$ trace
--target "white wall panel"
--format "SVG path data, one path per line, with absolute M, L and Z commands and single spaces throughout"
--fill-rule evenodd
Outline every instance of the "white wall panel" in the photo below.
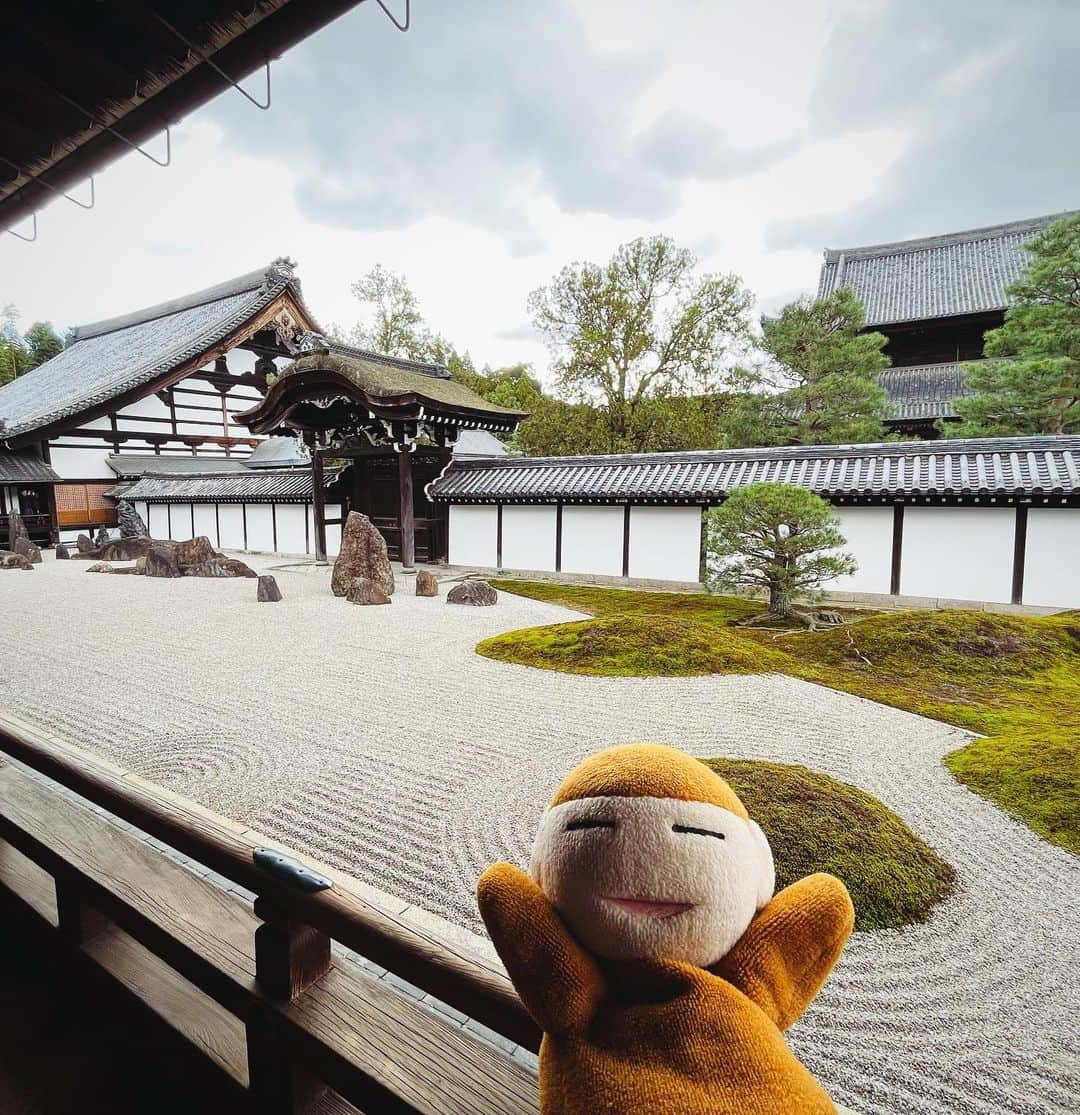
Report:
M 1015 520 L 1014 508 L 948 507 L 917 507 L 907 506 L 904 517 L 900 591 L 905 595 L 1006 603 L 1010 601 Z
M 171 539 L 178 541 L 186 541 L 193 537 L 192 526 L 192 505 L 188 503 L 171 503 L 169 512 L 171 517 Z
M 497 507 L 488 505 L 452 505 L 449 510 L 449 564 L 490 568 L 497 565 Z
M 631 510 L 629 563 L 629 577 L 697 582 L 700 575 L 701 509 L 694 507 L 657 507 L 633 506 Z
M 844 551 L 852 555 L 858 563 L 858 570 L 852 575 L 835 578 L 824 586 L 828 590 L 850 592 L 889 593 L 891 586 L 893 516 L 893 507 L 858 507 L 834 507 L 834 512 L 839 522 L 839 530 L 846 540 Z
M 1028 512 L 1027 541 L 1023 593 L 1023 604 L 1075 608 L 1080 607 L 1080 508 L 1032 508 Z
M 257 551 L 274 552 L 274 530 L 271 504 L 265 504 L 247 503 L 246 507 L 247 525 L 247 549 Z
M 278 553 L 299 555 L 306 553 L 305 506 L 297 504 L 280 504 L 276 505 L 277 543 L 276 549 Z
M 79 439 L 86 442 L 86 447 L 70 448 L 50 446 L 50 456 L 51 466 L 62 478 L 74 480 L 80 479 L 115 480 L 115 475 L 106 462 L 106 457 L 112 453 L 112 446 L 92 439 Z
M 154 503 L 149 505 L 149 516 L 148 527 L 151 537 L 162 540 L 170 538 L 170 533 L 167 504 Z
M 503 507 L 502 533 L 502 568 L 509 569 L 555 571 L 556 516 L 558 512 L 554 506 L 516 506 L 508 505 Z
M 135 509 L 142 519 L 142 521 L 149 531 L 149 514 L 148 509 L 149 505 L 144 501 L 139 501 L 134 504 Z
M 342 528 L 340 524 L 332 524 L 328 523 L 326 527 L 326 547 L 328 556 L 337 555 L 340 550 L 341 532 Z M 325 517 L 328 519 L 341 517 L 342 510 L 339 504 L 326 504 Z
M 217 535 L 217 524 L 215 510 L 216 504 L 193 504 L 194 512 L 195 536 L 206 536 L 217 549 L 220 545 Z
M 218 509 L 220 529 L 220 545 L 221 549 L 240 550 L 244 549 L 244 537 L 242 508 L 240 504 L 223 503 L 218 505 Z
M 563 515 L 561 570 L 567 572 L 622 576 L 622 564 L 624 523 L 624 508 L 617 506 L 564 506 Z
M 170 417 L 169 408 L 156 395 L 152 393 L 124 407 L 117 412 L 118 418 L 123 416 L 134 417 L 145 417 L 166 418 Z

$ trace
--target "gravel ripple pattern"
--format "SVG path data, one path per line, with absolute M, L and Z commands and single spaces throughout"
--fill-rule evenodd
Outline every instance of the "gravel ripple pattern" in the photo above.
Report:
M 1060 1113 L 1080 1111 L 1080 861 L 1047 843 L 953 780 L 939 760 L 969 737 L 958 729 L 787 677 L 586 678 L 495 663 L 474 654 L 475 643 L 497 632 L 577 617 L 561 608 L 504 594 L 495 608 L 455 607 L 411 595 L 411 580 L 402 581 L 390 607 L 356 607 L 330 596 L 328 569 L 275 567 L 284 602 L 260 605 L 252 581 L 158 580 L 86 575 L 83 562 L 56 562 L 48 552 L 33 573 L 0 573 L 0 599 L 7 637 L 0 646 L 0 705 L 208 806 L 285 840 L 467 928 L 480 930 L 472 892 L 477 873 L 499 857 L 524 863 L 542 805 L 570 766 L 598 747 L 644 738 L 672 743 L 700 756 L 725 755 L 803 763 L 878 795 L 957 868 L 959 888 L 922 927 L 856 935 L 817 1002 L 790 1034 L 793 1047 L 839 1101 L 865 1113 Z M 263 573 L 273 559 L 247 559 Z

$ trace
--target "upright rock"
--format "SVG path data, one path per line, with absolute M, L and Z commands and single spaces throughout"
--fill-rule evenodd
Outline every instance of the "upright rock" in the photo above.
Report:
M 85 533 L 81 533 L 77 536 L 76 543 L 77 550 L 81 554 L 91 552 L 94 548 L 94 544 L 90 537 Z
M 334 596 L 345 596 L 349 594 L 351 583 L 358 578 L 373 582 L 387 597 L 393 594 L 395 587 L 394 577 L 389 560 L 385 540 L 367 516 L 357 512 L 350 512 L 343 529 L 339 554 L 334 565 L 331 585 Z
M 439 593 L 438 580 L 433 574 L 426 570 L 418 570 L 416 577 L 415 592 L 416 596 L 429 597 L 437 597 Z
M 95 537 L 94 542 L 95 546 L 100 548 L 110 542 L 110 536 L 109 532 L 105 527 L 101 527 Z
M 467 580 L 458 584 L 447 594 L 447 603 L 477 606 L 490 606 L 497 603 L 497 591 L 485 581 L 477 580 Z
M 12 544 L 12 551 L 25 557 L 30 563 L 35 564 L 41 563 L 42 559 L 40 548 L 28 539 L 22 536 L 17 536 Z
M 175 548 L 175 559 L 178 565 L 182 567 L 197 566 L 205 563 L 218 556 L 207 536 L 198 536 L 185 541 L 171 543 Z
M 149 537 L 149 532 L 144 522 L 132 503 L 126 500 L 120 499 L 117 504 L 118 525 L 122 539 Z
M 258 576 L 257 602 L 277 602 L 282 600 L 282 594 L 274 576 L 268 574 Z
M 14 552 L 14 543 L 18 538 L 22 538 L 28 541 L 30 540 L 29 533 L 23 521 L 21 514 L 17 511 L 12 511 L 9 516 L 8 531 L 8 536 L 9 548 Z
M 375 582 L 363 577 L 357 577 L 350 582 L 346 598 L 350 603 L 366 605 L 391 604 L 391 600 L 389 595 Z
M 59 543 L 55 548 L 54 554 L 57 560 L 65 560 L 70 559 L 70 553 L 68 548 L 64 543 Z

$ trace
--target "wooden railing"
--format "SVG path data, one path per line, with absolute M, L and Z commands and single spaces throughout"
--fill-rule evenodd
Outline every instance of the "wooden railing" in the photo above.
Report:
M 258 839 L 193 804 L 168 795 L 9 716 L 0 715 L 0 885 L 56 924 L 63 947 L 79 949 L 137 994 L 245 1089 L 256 1110 L 293 1115 L 326 1103 L 326 1086 L 365 1111 L 418 1111 L 435 1113 L 536 1112 L 536 1081 L 528 1069 L 448 1020 L 331 955 L 331 938 L 520 1045 L 536 1050 L 540 1035 L 501 968 L 380 908 L 340 876 L 305 859 L 306 871 L 331 875 L 334 885 L 321 891 L 303 890 L 252 858 Z M 253 915 L 240 900 L 162 854 L 117 823 L 117 818 L 256 895 Z M 163 1002 L 152 1002 L 154 989 L 163 989 Z

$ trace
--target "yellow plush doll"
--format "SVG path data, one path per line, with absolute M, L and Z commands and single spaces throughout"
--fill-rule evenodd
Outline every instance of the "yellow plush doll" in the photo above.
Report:
M 827 1094 L 789 1049 L 781 1033 L 801 1015 L 829 974 L 853 928 L 854 912 L 844 884 L 828 874 L 810 875 L 773 897 L 774 869 L 768 842 L 730 786 L 703 764 L 670 747 L 635 743 L 603 751 L 582 763 L 566 778 L 540 822 L 529 876 L 506 862 L 487 868 L 478 883 L 479 910 L 523 1003 L 544 1032 L 540 1055 L 541 1106 L 544 1115 L 778 1115 L 836 1112 Z

